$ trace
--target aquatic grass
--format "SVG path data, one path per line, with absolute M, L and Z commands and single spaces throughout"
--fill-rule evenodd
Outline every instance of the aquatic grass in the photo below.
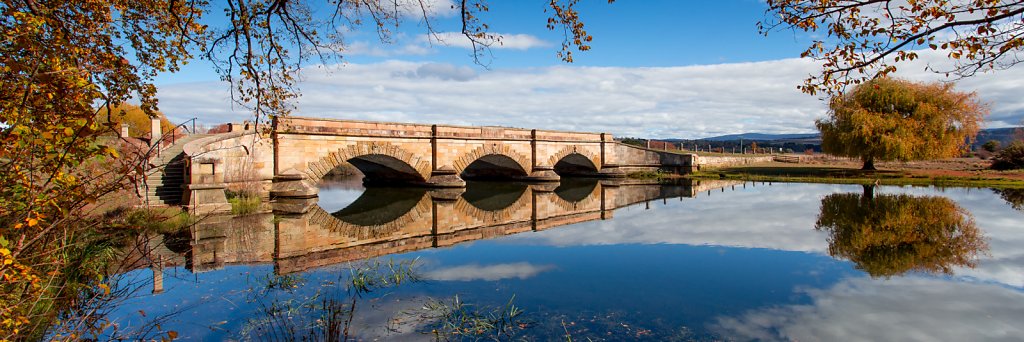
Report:
M 505 340 L 514 337 L 518 331 L 529 327 L 531 323 L 520 319 L 524 311 L 514 304 L 515 294 L 501 307 L 497 308 L 479 307 L 463 302 L 457 294 L 450 302 L 430 299 L 423 306 L 424 313 L 421 317 L 426 320 L 435 321 L 430 332 L 436 340 L 444 340 L 468 338 L 478 339 L 487 338 L 498 340 Z
M 296 290 L 302 287 L 306 281 L 301 275 L 289 274 L 281 275 L 273 274 L 257 279 L 248 300 L 258 306 L 257 315 L 250 317 L 240 331 L 240 339 L 280 341 L 345 341 L 351 339 L 350 327 L 359 307 L 360 300 L 363 296 L 407 283 L 420 281 L 421 277 L 416 272 L 415 267 L 417 259 L 396 261 L 390 258 L 385 262 L 377 259 L 349 264 L 349 272 L 340 273 L 336 281 L 324 281 L 313 293 L 296 298 L 290 297 L 301 292 Z
M 349 279 L 346 283 L 349 285 L 349 289 L 357 295 L 368 293 L 376 290 L 382 288 L 400 285 L 407 282 L 416 282 L 422 279 L 420 275 L 415 272 L 415 266 L 418 258 L 410 260 L 403 260 L 396 263 L 394 259 L 388 259 L 387 263 L 382 263 L 377 259 L 349 269 Z
M 290 292 L 291 291 L 298 288 L 304 284 L 305 280 L 302 276 L 295 274 L 285 274 L 281 275 L 277 274 L 268 274 L 266 277 L 266 289 L 270 290 L 273 289 L 278 289 Z

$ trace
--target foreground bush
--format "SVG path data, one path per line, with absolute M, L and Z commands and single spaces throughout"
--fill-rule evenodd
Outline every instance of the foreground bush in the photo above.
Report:
M 1013 143 L 1002 150 L 992 158 L 993 162 L 991 168 L 999 170 L 1024 169 L 1024 142 L 1019 141 Z

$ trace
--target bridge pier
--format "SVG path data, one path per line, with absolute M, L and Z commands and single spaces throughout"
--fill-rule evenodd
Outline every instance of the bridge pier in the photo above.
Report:
M 309 179 L 304 175 L 300 174 L 283 174 L 274 176 L 270 192 L 271 198 L 310 198 L 317 197 L 319 190 L 316 182 Z
M 535 166 L 529 176 L 522 178 L 526 181 L 549 182 L 556 182 L 561 180 L 561 176 L 556 173 L 555 172 L 552 167 Z
M 466 182 L 460 177 L 455 169 L 445 166 L 444 166 L 432 171 L 430 178 L 426 181 L 425 185 L 429 187 L 446 188 L 460 188 L 466 186 Z
M 605 178 L 622 178 L 627 177 L 627 174 L 617 166 L 611 165 L 604 165 L 598 172 L 599 176 Z

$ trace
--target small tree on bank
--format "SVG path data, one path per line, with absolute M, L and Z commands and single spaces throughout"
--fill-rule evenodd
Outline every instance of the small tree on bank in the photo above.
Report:
M 828 117 L 816 121 L 816 125 L 822 134 L 822 148 L 825 153 L 842 156 L 861 158 L 864 170 L 875 170 L 875 161 L 903 161 L 953 157 L 959 155 L 969 144 L 979 130 L 979 123 L 989 109 L 980 103 L 975 94 L 954 91 L 952 84 L 932 83 L 920 83 L 888 78 L 878 78 L 859 85 L 850 92 L 833 98 L 831 102 Z
M 993 157 L 993 162 L 991 166 L 992 169 L 1001 170 L 1024 169 L 1024 141 L 1017 141 L 1002 150 Z

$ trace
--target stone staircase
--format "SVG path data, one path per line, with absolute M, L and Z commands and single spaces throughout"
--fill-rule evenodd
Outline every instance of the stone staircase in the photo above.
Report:
M 172 205 L 180 205 L 184 192 L 183 186 L 186 173 L 183 146 L 188 142 L 208 136 L 208 134 L 193 134 L 176 139 L 175 143 L 164 147 L 158 156 L 153 157 L 150 163 L 155 166 L 147 172 L 146 188 L 147 204 L 151 206 Z

